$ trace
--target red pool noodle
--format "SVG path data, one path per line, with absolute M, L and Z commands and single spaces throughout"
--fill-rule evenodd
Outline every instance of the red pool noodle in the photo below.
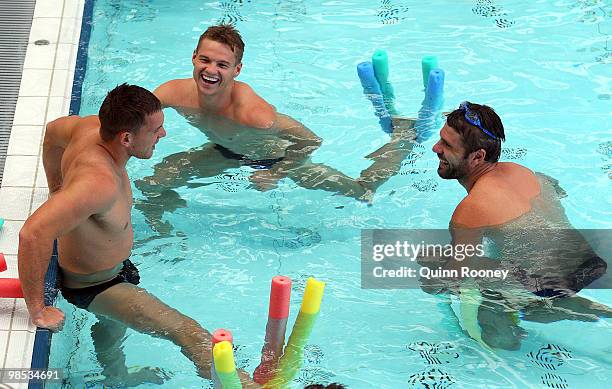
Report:
M 18 279 L 4 278 L 0 278 L 0 298 L 23 298 L 23 292 L 20 285 L 20 280 Z
M 278 362 L 283 350 L 289 308 L 291 288 L 291 278 L 283 276 L 276 276 L 272 279 L 270 297 L 269 314 L 261 360 L 253 374 L 254 381 L 262 385 L 272 379 L 278 366 Z
M 231 343 L 233 343 L 233 339 L 232 335 L 230 331 L 225 329 L 216 329 L 212 335 L 212 342 L 213 346 L 217 343 L 221 342 L 222 341 L 227 341 Z
M 281 276 L 275 276 L 272 280 L 271 287 L 269 309 L 269 318 L 276 319 L 287 319 L 289 312 L 289 308 L 291 288 L 291 280 L 289 277 Z
M 3 272 L 7 270 L 7 266 L 5 258 L 3 253 L 0 252 L 0 272 Z

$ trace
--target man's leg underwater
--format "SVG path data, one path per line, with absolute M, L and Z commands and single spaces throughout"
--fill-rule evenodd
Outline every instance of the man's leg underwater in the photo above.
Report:
M 174 189 L 182 186 L 186 186 L 190 180 L 215 176 L 230 168 L 240 167 L 239 161 L 229 159 L 223 156 L 212 142 L 203 146 L 167 156 L 158 164 L 154 168 L 154 175 L 135 180 L 135 186 L 147 197 L 144 201 L 135 203 L 135 207 L 143 212 L 148 223 L 158 232 L 169 232 L 171 226 L 162 223 L 161 219 L 164 212 L 172 212 L 187 205 Z
M 335 169 L 322 164 L 307 163 L 292 170 L 287 176 L 293 180 L 299 185 L 308 189 L 321 189 L 361 200 L 368 200 L 377 189 L 400 170 L 402 162 L 411 151 L 416 140 L 416 136 L 413 119 L 394 119 L 394 132 L 389 142 L 366 157 L 374 161 L 370 167 L 362 171 L 359 179 L 354 179 Z
M 121 347 L 127 328 L 124 324 L 101 315 L 96 315 L 98 322 L 92 326 L 92 336 L 97 358 L 100 364 L 103 369 L 102 373 L 105 377 L 104 383 L 110 385 L 117 384 L 121 384 L 129 386 L 135 386 L 146 383 L 162 384 L 168 377 L 164 372 L 159 369 L 147 367 L 143 367 L 135 370 L 133 369 L 128 370 L 125 359 L 125 354 Z
M 415 120 L 406 118 L 393 118 L 393 125 L 394 129 L 390 141 L 377 150 L 365 157 L 374 161 L 372 165 L 366 169 L 362 171 L 358 180 L 365 187 L 374 192 L 390 178 L 400 172 L 401 164 L 412 150 L 416 141 Z
M 113 286 L 99 294 L 88 307 L 90 311 L 120 322 L 131 328 L 140 332 L 170 340 L 181 348 L 182 353 L 194 363 L 200 375 L 206 378 L 210 378 L 210 373 L 212 357 L 212 351 L 211 334 L 203 328 L 194 320 L 182 314 L 175 309 L 167 305 L 145 290 L 132 284 L 122 283 Z M 254 387 L 245 372 L 238 372 L 244 387 Z
M 300 186 L 307 189 L 317 189 L 340 194 L 357 199 L 362 199 L 368 190 L 356 180 L 335 169 L 323 164 L 316 164 L 308 162 L 290 170 L 287 176 Z

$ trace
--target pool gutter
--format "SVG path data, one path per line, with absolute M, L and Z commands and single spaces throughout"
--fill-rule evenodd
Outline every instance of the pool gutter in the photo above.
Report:
M 80 110 L 83 83 L 87 65 L 87 56 L 92 26 L 92 20 L 94 0 L 84 0 L 84 3 L 78 47 L 69 108 L 69 115 L 78 115 Z M 52 336 L 52 332 L 46 329 L 37 328 L 32 355 L 31 369 L 47 369 L 49 366 L 49 360 Z M 54 251 L 45 278 L 45 305 L 53 305 L 59 288 L 57 275 L 58 271 L 57 240 L 54 244 Z M 37 382 L 29 382 L 28 389 L 36 389 L 44 387 L 43 383 Z

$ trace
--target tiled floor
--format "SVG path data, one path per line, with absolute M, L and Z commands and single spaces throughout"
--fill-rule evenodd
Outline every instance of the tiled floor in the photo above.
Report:
M 0 217 L 6 221 L 0 232 L 0 252 L 4 253 L 9 269 L 0 275 L 4 278 L 17 278 L 17 255 L 18 233 L 25 220 L 47 197 L 46 181 L 40 157 L 45 123 L 68 113 L 83 10 L 84 0 L 37 0 L 24 67 L 21 86 L 10 139 L 2 186 L 0 190 Z M 0 368 L 30 367 L 35 331 L 35 327 L 31 324 L 23 299 L 12 299 L 0 298 Z M 50 43 L 46 45 L 33 44 L 38 40 L 45 40 Z M 13 387 L 27 387 L 27 383 Z

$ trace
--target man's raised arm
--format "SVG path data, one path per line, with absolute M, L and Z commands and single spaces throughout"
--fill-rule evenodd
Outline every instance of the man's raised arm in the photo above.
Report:
M 26 303 L 33 323 L 38 326 L 56 331 L 61 330 L 64 318 L 64 314 L 57 308 L 44 306 L 44 278 L 52 253 L 53 241 L 57 238 L 68 233 L 93 214 L 100 213 L 112 206 L 117 192 L 116 185 L 113 180 L 96 174 L 90 174 L 84 178 L 76 179 L 48 200 L 27 219 L 19 234 L 18 262 L 19 276 Z M 91 188 L 96 188 L 94 193 Z

